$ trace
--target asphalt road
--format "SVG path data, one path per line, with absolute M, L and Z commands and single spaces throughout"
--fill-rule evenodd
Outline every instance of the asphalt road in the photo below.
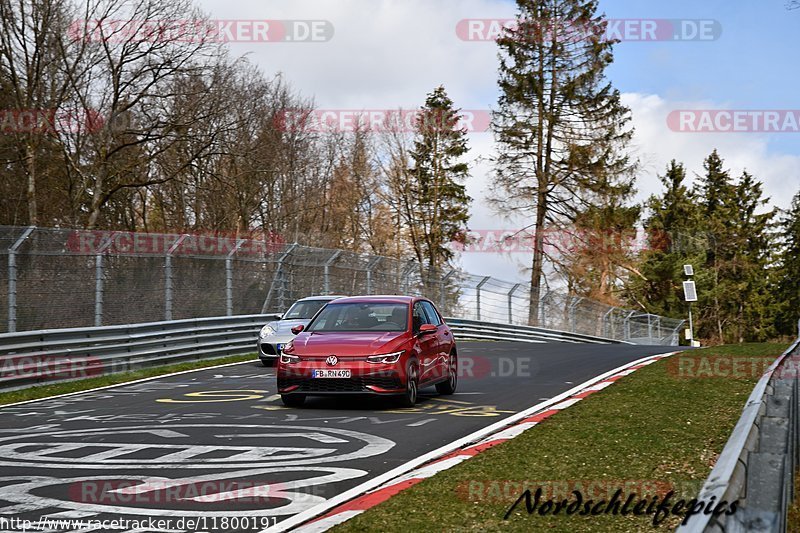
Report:
M 62 398 L 0 409 L 0 531 L 39 531 L 48 532 L 81 531 L 80 524 L 46 523 L 41 519 L 86 521 L 125 519 L 131 522 L 111 524 L 102 530 L 153 532 L 206 531 L 258 531 L 419 456 L 567 390 L 595 376 L 642 357 L 674 350 L 670 348 L 617 345 L 535 344 L 497 342 L 459 342 L 462 370 L 457 395 L 439 398 L 434 389 L 424 390 L 418 407 L 404 410 L 389 399 L 348 398 L 310 398 L 302 409 L 285 409 L 276 395 L 274 370 L 251 363 L 201 371 Z M 8 523 L 11 518 L 31 523 Z

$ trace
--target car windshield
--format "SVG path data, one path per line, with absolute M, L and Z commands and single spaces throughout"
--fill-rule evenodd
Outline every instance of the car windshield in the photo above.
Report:
M 307 332 L 354 332 L 367 331 L 396 332 L 405 331 L 408 326 L 408 305 L 400 303 L 388 303 L 377 302 L 373 303 L 352 303 L 330 304 L 308 325 Z
M 282 320 L 298 320 L 311 319 L 319 310 L 322 307 L 329 302 L 326 300 L 310 300 L 306 301 L 300 301 L 293 304 L 289 310 L 283 315 Z

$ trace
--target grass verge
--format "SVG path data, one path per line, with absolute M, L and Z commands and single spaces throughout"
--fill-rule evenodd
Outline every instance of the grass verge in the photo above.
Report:
M 134 381 L 178 372 L 205 368 L 232 363 L 251 361 L 256 361 L 256 354 L 238 356 L 230 356 L 219 358 L 201 360 L 143 369 L 134 371 L 95 377 L 73 381 L 48 385 L 42 385 L 16 391 L 0 392 L 0 405 L 4 405 L 31 400 L 39 399 Z
M 428 479 L 335 528 L 335 532 L 364 531 L 554 531 L 573 532 L 616 531 L 625 532 L 653 530 L 652 516 L 617 515 L 577 516 L 528 514 L 523 501 L 505 521 L 503 516 L 527 487 L 534 493 L 540 486 L 546 499 L 575 501 L 572 490 L 580 490 L 586 499 L 607 500 L 619 489 L 643 499 L 675 490 L 673 501 L 694 499 L 716 461 L 764 367 L 787 348 L 781 344 L 752 344 L 711 348 L 684 353 L 646 367 L 542 422 L 536 427 L 457 466 Z M 661 523 L 658 529 L 673 530 L 680 522 L 680 517 L 672 517 Z

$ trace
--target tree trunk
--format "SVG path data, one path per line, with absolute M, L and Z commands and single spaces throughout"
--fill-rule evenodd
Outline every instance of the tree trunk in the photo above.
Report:
M 547 205 L 546 190 L 539 189 L 536 210 L 536 223 L 534 239 L 534 247 L 531 278 L 529 317 L 528 321 L 531 326 L 539 326 L 539 306 L 541 298 L 541 285 L 544 255 L 545 219 L 547 212 Z
M 36 171 L 35 150 L 31 143 L 26 143 L 26 158 L 28 179 L 26 195 L 28 210 L 28 222 L 30 226 L 38 226 L 38 210 L 36 196 Z

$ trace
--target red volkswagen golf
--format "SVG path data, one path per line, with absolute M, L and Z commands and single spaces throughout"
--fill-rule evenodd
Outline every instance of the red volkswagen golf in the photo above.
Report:
M 440 394 L 454 394 L 457 384 L 457 354 L 456 345 L 451 331 L 431 301 L 424 298 L 399 296 L 369 296 L 337 299 L 320 310 L 306 327 L 298 326 L 292 330 L 298 335 L 284 347 L 277 369 L 278 388 L 285 406 L 301 406 L 308 395 L 366 394 L 399 396 L 406 407 L 415 405 L 419 388 L 434 386 Z

